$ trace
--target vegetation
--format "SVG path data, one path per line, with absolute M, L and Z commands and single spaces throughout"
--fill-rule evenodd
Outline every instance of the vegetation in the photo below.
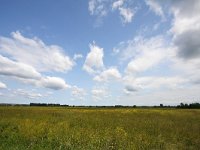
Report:
M 51 107 L 74 107 L 89 108 L 87 107 L 92 108 L 90 107 L 95 108 L 137 108 L 135 107 L 142 108 L 153 108 L 151 107 L 156 108 L 179 108 L 183 109 L 181 108 L 194 109 L 200 109 L 200 103 L 193 103 L 189 104 L 185 103 L 184 105 L 184 103 L 180 103 L 180 105 L 174 106 L 167 105 L 165 106 L 162 104 L 161 104 L 158 106 L 135 106 L 137 105 L 129 106 L 120 105 L 108 106 L 87 106 L 81 105 L 83 106 L 78 106 L 72 105 L 72 106 L 64 104 L 65 105 L 61 104 L 63 105 L 56 103 L 57 104 L 53 103 L 38 103 L 22 104 L 18 104 L 4 103 L 0 103 L 0 106 L 34 106 Z
M 200 104 L 198 103 L 193 103 L 189 104 L 185 103 L 187 104 L 182 103 L 181 104 L 177 106 L 177 108 L 181 108 L 194 109 L 199 109 L 200 108 Z
M 170 150 L 178 149 L 189 150 L 196 150 L 200 149 L 200 110 L 196 109 L 185 109 L 163 108 L 95 108 L 59 107 L 43 107 L 5 106 L 0 106 L 0 149 L 7 150 L 15 150 L 32 149 L 36 150 L 45 149 L 49 150 L 53 149 L 74 150 L 108 150 L 106 149 L 137 150 L 163 149 Z

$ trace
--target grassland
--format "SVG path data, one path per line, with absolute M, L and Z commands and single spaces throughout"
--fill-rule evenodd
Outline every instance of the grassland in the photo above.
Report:
M 115 109 L 101 108 L 78 108 L 44 107 L 0 107 L 0 149 L 11 150 L 15 150 L 32 149 L 36 150 L 45 149 L 49 150 L 53 149 L 74 150 L 103 150 L 112 149 L 135 150 L 165 149 L 174 150 L 178 149 L 189 150 L 200 150 L 200 110 L 174 109 L 144 109 L 122 108 Z

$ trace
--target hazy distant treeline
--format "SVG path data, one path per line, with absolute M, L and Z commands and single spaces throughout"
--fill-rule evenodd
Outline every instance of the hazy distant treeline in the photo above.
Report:
M 129 106 L 120 105 L 108 106 L 87 106 L 83 105 L 79 106 L 75 105 L 65 105 L 67 104 L 62 105 L 57 103 L 38 103 L 22 104 L 14 104 L 4 103 L 0 103 L 0 106 L 34 106 L 51 107 L 84 107 L 101 108 L 183 108 L 192 109 L 196 109 L 200 108 L 200 103 L 193 103 L 189 104 L 185 103 L 180 103 L 179 105 L 175 106 L 165 105 L 161 104 L 157 106 L 135 106 L 137 105 Z

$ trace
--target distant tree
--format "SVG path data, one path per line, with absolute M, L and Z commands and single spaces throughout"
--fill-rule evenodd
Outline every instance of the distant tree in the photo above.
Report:
M 160 104 L 160 107 L 163 107 L 163 104 Z
M 115 105 L 114 107 L 118 108 L 123 107 L 122 105 Z
M 184 103 L 180 103 L 180 107 L 183 108 L 185 107 Z

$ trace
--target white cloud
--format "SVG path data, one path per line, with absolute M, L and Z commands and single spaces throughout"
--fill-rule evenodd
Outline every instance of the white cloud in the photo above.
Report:
M 37 93 L 32 90 L 30 91 L 22 89 L 16 89 L 18 90 L 14 90 L 13 93 L 15 96 L 18 96 L 30 99 L 38 99 L 44 97 L 46 97 L 40 93 Z
M 73 59 L 74 60 L 76 60 L 84 57 L 83 56 L 82 54 L 74 54 Z
M 33 79 L 39 79 L 41 78 L 41 74 L 35 70 L 32 66 L 22 63 L 13 61 L 7 58 L 0 55 L 0 75 L 11 76 L 20 78 Z
M 191 86 L 192 82 L 200 83 L 200 78 L 194 75 L 192 76 L 187 73 L 188 72 L 192 73 L 193 68 L 198 75 L 197 67 L 200 63 L 198 61 L 194 62 L 194 61 L 189 64 L 189 62 L 180 61 L 176 56 L 176 48 L 166 42 L 165 38 L 162 36 L 156 36 L 149 38 L 137 37 L 132 40 L 125 42 L 121 42 L 117 48 L 115 48 L 115 52 L 123 58 L 123 61 L 130 60 L 125 71 L 125 75 L 122 80 L 124 87 L 124 93 L 129 94 L 138 93 L 138 91 L 151 90 L 160 90 L 163 88 L 171 89 L 175 89 L 185 87 L 185 85 Z M 161 64 L 162 62 L 167 64 L 169 68 L 173 66 L 173 70 L 168 71 L 173 75 L 164 76 L 156 74 L 156 76 L 153 75 L 141 76 L 141 72 L 151 71 Z M 186 65 L 183 64 L 188 64 L 188 68 Z M 181 69 L 182 73 L 179 73 Z M 197 79 L 194 81 L 192 80 Z
M 170 32 L 173 38 L 171 42 L 173 43 L 173 50 L 174 52 L 173 57 L 170 58 L 171 64 L 170 68 L 171 67 L 175 73 L 179 74 L 184 78 L 188 79 L 190 84 L 199 84 L 200 82 L 200 70 L 199 72 L 200 61 L 199 56 L 200 58 L 200 44 L 199 40 L 200 32 L 200 1 L 196 0 L 186 1 L 188 0 L 176 1 L 178 0 L 174 1 L 170 1 L 170 5 L 168 9 L 170 10 L 173 16 L 173 18 L 171 22 L 171 25 Z
M 162 8 L 159 3 L 155 0 L 145 0 L 147 6 L 148 5 L 151 11 L 152 10 L 154 13 L 155 11 L 155 14 L 161 17 L 162 17 L 163 21 L 165 18 L 165 16 Z
M 171 66 L 171 67 L 174 72 L 178 72 L 185 78 L 189 80 L 190 80 L 191 83 L 198 84 L 200 83 L 200 67 L 199 69 L 200 63 L 200 59 L 190 59 L 186 61 L 187 60 L 178 57 L 174 57 L 171 61 L 174 63 Z
M 181 77 L 170 77 L 166 76 L 168 77 L 141 77 L 136 79 L 136 83 L 141 85 L 142 87 L 151 89 L 155 88 L 159 88 L 163 86 L 163 87 L 167 87 L 172 89 L 176 87 L 181 85 L 182 84 L 187 82 L 188 80 Z
M 43 76 L 38 72 L 31 66 L 21 63 L 13 61 L 7 58 L 0 55 L 0 65 L 3 67 L 0 67 L 0 75 L 8 76 L 13 77 L 18 80 L 28 84 L 36 85 L 36 86 L 48 88 L 57 90 L 67 88 L 68 86 L 63 79 L 56 77 L 47 77 Z
M 138 38 L 138 37 L 135 38 L 131 41 L 126 42 L 127 45 L 124 45 L 124 47 L 120 47 L 120 49 L 122 57 L 124 60 L 132 58 L 131 59 L 131 60 L 128 64 L 126 70 L 127 73 L 133 73 L 142 72 L 148 70 L 157 65 L 162 61 L 170 56 L 171 54 L 172 49 L 168 47 L 166 47 L 166 45 L 165 41 L 162 36 L 157 36 L 149 39 L 145 39 L 141 37 Z
M 106 98 L 110 97 L 110 95 L 108 89 L 107 89 L 103 87 L 96 87 L 91 90 L 92 99 L 96 101 L 103 100 Z
M 7 88 L 6 84 L 5 84 L 1 82 L 0 83 L 0 89 L 6 89 Z
M 200 1 L 198 0 L 192 0 L 190 1 L 184 0 L 180 1 L 172 1 L 171 6 L 171 12 L 172 12 L 174 16 L 174 20 L 172 22 L 172 32 L 177 33 L 175 34 L 180 34 L 189 30 L 194 30 L 192 29 L 198 30 L 200 27 L 200 21 L 199 23 L 200 16 L 199 11 L 200 13 Z
M 93 80 L 100 82 L 105 82 L 111 80 L 117 80 L 121 78 L 121 74 L 119 72 L 117 68 L 112 67 L 110 68 L 106 70 L 105 70 L 98 75 L 93 78 Z
M 119 9 L 120 14 L 122 18 L 122 22 L 124 23 L 128 23 L 132 22 L 132 21 L 134 14 L 133 10 L 129 8 L 125 8 L 121 7 Z
M 135 54 L 136 56 L 139 52 L 140 54 L 140 49 L 142 49 L 142 45 L 143 47 L 145 40 L 144 42 L 144 38 L 140 36 L 136 36 L 136 37 L 132 39 L 127 41 L 123 41 L 121 42 L 115 47 L 113 49 L 114 54 L 117 54 L 121 56 L 119 57 L 121 62 L 123 62 L 129 60 L 131 58 L 135 57 Z
M 145 38 L 141 36 L 136 36 L 135 38 L 131 40 L 125 41 L 120 42 L 118 46 L 114 48 L 113 49 L 114 54 L 116 54 L 120 55 L 120 61 L 123 62 L 132 59 L 132 60 L 137 59 L 144 57 L 148 57 L 148 55 L 152 55 L 151 53 L 158 53 L 157 55 L 173 55 L 170 53 L 174 50 L 169 50 L 172 49 L 169 44 L 168 46 L 163 36 L 157 36 L 149 38 Z M 151 59 L 149 59 L 145 61 L 156 61 Z M 159 54 L 162 53 L 164 54 Z M 153 56 L 155 57 L 157 56 Z M 158 56 L 157 57 L 159 58 Z
M 200 1 L 198 0 L 192 0 L 190 1 L 184 0 L 180 1 L 172 1 L 171 4 L 171 11 L 174 17 L 173 21 L 172 22 L 172 26 L 170 30 L 173 36 L 173 41 L 175 46 L 177 46 L 178 50 L 178 56 L 184 59 L 199 59 L 200 53 L 200 43 L 199 39 L 200 33 Z
M 88 9 L 90 13 L 90 15 L 95 15 L 99 17 L 105 16 L 107 13 L 107 9 L 105 7 L 107 6 L 105 5 L 106 1 L 104 0 L 89 0 L 88 7 Z
M 150 69 L 153 67 L 154 67 L 162 61 L 165 56 L 161 51 L 157 50 L 158 51 L 154 50 L 156 51 L 149 51 L 151 52 L 147 51 L 143 52 L 143 53 L 130 61 L 127 66 L 126 71 L 127 73 L 131 73 L 133 74 L 138 72 L 142 72 Z
M 151 90 L 164 88 L 173 89 L 180 88 L 184 86 L 184 84 L 188 83 L 189 80 L 180 76 L 165 76 L 167 77 L 151 76 L 137 77 L 131 76 L 126 76 L 123 78 L 123 82 L 125 86 L 125 92 L 129 94 L 132 93 L 142 90 L 147 89 Z
M 200 46 L 199 42 L 200 30 L 200 1 L 198 0 L 190 0 L 192 1 L 184 0 L 180 0 L 182 1 L 176 0 L 170 0 L 166 2 L 157 0 L 146 0 L 146 4 L 149 5 L 150 9 L 152 9 L 157 15 L 164 16 L 163 10 L 164 6 L 168 6 L 168 11 L 173 15 L 173 19 L 172 19 L 170 32 L 172 33 L 173 39 L 172 41 L 175 47 L 176 46 L 177 48 L 177 56 L 182 58 L 185 59 L 198 59 L 200 55 Z
M 114 1 L 112 5 L 112 9 L 116 9 L 120 8 L 123 4 L 125 0 L 116 0 L 118 1 Z
M 125 23 L 129 23 L 132 22 L 133 16 L 134 16 L 134 12 L 131 8 L 127 7 L 125 7 L 123 6 L 125 2 L 125 0 L 116 0 L 118 1 L 114 1 L 112 5 L 112 9 L 114 10 L 118 10 L 121 17 L 122 22 L 125 24 Z
M 102 22 L 99 19 L 107 15 L 107 14 L 116 10 L 119 11 L 120 17 L 121 15 L 121 19 L 123 23 L 123 24 L 132 22 L 135 11 L 133 11 L 130 1 L 120 0 L 89 0 L 88 7 L 88 9 L 90 13 L 90 15 L 94 15 L 97 16 L 99 22 Z
M 99 27 L 103 22 L 103 17 L 104 19 L 105 15 L 106 17 L 109 11 L 109 8 L 108 8 L 110 0 L 89 0 L 88 7 L 88 8 L 90 15 L 95 16 L 96 19 L 95 20 L 94 27 Z
M 66 84 L 66 83 L 63 79 L 56 77 L 52 77 L 46 76 L 48 77 L 44 77 L 35 84 L 38 84 L 40 86 L 51 89 L 58 90 L 63 89 L 71 87 L 70 86 Z
M 73 99 L 77 100 L 77 99 L 81 100 L 85 100 L 84 99 L 87 94 L 87 92 L 82 88 L 80 88 L 76 86 L 72 86 L 71 89 L 71 93 L 73 97 Z
M 18 61 L 18 62 L 26 64 L 31 66 L 35 68 L 39 71 L 41 72 L 48 71 L 56 71 L 61 72 L 71 70 L 74 65 L 74 63 L 70 58 L 70 57 L 66 55 L 65 56 L 63 52 L 64 50 L 60 47 L 56 45 L 47 45 L 41 40 L 35 37 L 31 39 L 32 38 L 26 38 L 18 31 L 11 33 L 12 37 L 13 38 L 1 37 L 0 38 L 0 52 L 7 55 L 14 60 Z
M 43 76 L 39 79 L 21 78 L 13 78 L 20 81 L 23 82 L 21 83 L 32 85 L 38 87 L 46 88 L 54 90 L 60 90 L 70 88 L 71 86 L 66 83 L 64 79 L 63 81 L 63 79 L 58 77 Z
M 36 38 L 30 39 L 24 37 L 18 32 L 14 32 L 16 33 L 12 33 L 12 39 L 3 37 L 0 37 L 0 52 L 6 55 L 7 57 L 0 55 L 0 75 L 11 77 L 24 83 L 34 85 L 34 86 L 48 88 L 56 90 L 63 89 L 69 87 L 64 80 L 58 77 L 50 77 L 42 75 L 39 71 L 62 71 L 70 69 L 67 63 L 67 60 L 71 61 L 68 56 L 64 56 L 61 52 L 61 48 L 54 46 L 47 46 L 40 40 Z
M 93 15 L 95 10 L 96 4 L 96 0 L 90 0 L 88 4 L 88 10 L 89 10 L 91 15 Z
M 85 62 L 83 66 L 83 70 L 84 70 L 91 74 L 97 73 L 99 70 L 103 69 L 104 66 L 103 61 L 104 51 L 103 53 L 103 48 L 101 48 L 94 43 L 89 45 L 90 49 L 90 51 L 87 55 Z
M 191 86 L 193 87 L 189 87 L 173 89 L 158 90 L 146 93 L 140 93 L 142 94 L 137 93 L 133 94 L 126 94 L 120 98 L 122 99 L 121 102 L 125 105 L 150 105 L 150 106 L 162 104 L 167 105 L 176 105 L 181 103 L 182 102 L 187 103 L 200 102 L 198 101 L 200 97 L 199 95 L 200 87 L 198 86 Z

